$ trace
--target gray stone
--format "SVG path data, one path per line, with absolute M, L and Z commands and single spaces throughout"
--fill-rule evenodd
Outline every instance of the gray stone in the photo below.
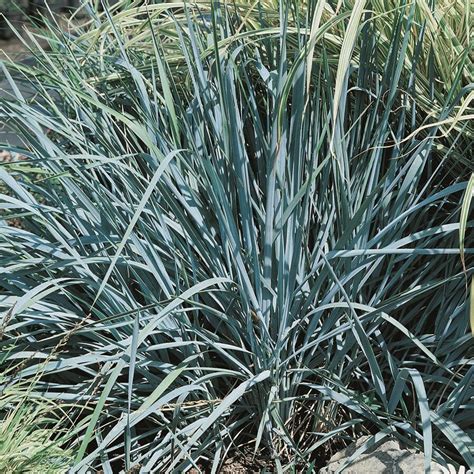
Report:
M 407 473 L 411 474 L 424 473 L 424 456 L 422 452 L 418 452 L 410 449 L 401 449 L 398 442 L 392 439 L 370 448 L 347 467 L 340 471 L 344 474 L 392 474 Z M 331 457 L 327 466 L 320 470 L 320 474 L 331 474 L 336 472 L 343 466 L 345 462 L 369 437 L 362 437 L 355 443 Z M 439 474 L 447 472 L 447 469 L 432 461 L 431 468 L 433 474 Z

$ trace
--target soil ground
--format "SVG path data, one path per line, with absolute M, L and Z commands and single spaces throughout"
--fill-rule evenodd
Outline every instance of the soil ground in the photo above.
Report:
M 25 57 L 25 47 L 19 39 L 16 37 L 8 41 L 4 40 L 0 40 L 0 60 L 4 60 L 8 57 L 12 58 L 10 59 L 20 60 Z
M 17 62 L 22 61 L 26 62 L 31 61 L 30 55 L 27 48 L 20 38 L 15 36 L 9 40 L 0 39 L 0 61 L 5 61 L 9 60 Z M 0 118 L 0 143 L 7 143 L 13 146 L 21 145 L 21 143 L 16 136 Z M 2 71 L 0 71 L 0 98 L 9 98 L 12 94 L 12 90 Z M 21 83 L 17 83 L 21 91 L 25 98 L 28 98 L 32 93 L 27 86 Z M 46 47 L 45 41 L 37 38 L 38 41 L 42 47 Z M 0 155 L 0 162 L 5 160 L 1 158 L 4 155 Z

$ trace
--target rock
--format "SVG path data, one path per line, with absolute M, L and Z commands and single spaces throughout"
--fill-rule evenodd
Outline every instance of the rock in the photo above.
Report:
M 351 464 L 341 471 L 344 474 L 395 474 L 408 473 L 413 474 L 417 473 L 424 474 L 424 456 L 422 452 L 418 452 L 410 449 L 401 449 L 398 442 L 392 439 L 369 449 Z M 361 438 L 355 443 L 331 457 L 327 466 L 320 470 L 320 474 L 331 474 L 337 472 L 343 465 L 348 457 L 349 457 L 370 437 L 366 436 Z M 431 469 L 433 474 L 441 474 L 449 471 L 438 463 L 432 462 Z

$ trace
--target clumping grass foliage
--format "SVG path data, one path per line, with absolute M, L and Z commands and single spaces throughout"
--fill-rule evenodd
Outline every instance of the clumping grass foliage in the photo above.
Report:
M 32 397 L 29 391 L 30 382 L 22 383 L 15 383 L 13 377 L 1 377 L 2 391 L 0 398 L 0 408 L 2 416 L 0 423 L 0 472 L 11 473 L 34 473 L 57 474 L 65 472 L 72 463 L 73 459 L 72 453 L 62 448 L 67 442 L 67 426 L 61 426 L 60 410 L 56 403 L 43 397 Z
M 352 459 L 386 437 L 423 449 L 427 471 L 431 459 L 474 467 L 472 338 L 469 326 L 468 286 L 474 269 L 469 174 L 472 167 L 472 87 L 466 79 L 473 67 L 468 50 L 451 64 L 442 94 L 435 86 L 440 56 L 424 35 L 440 18 L 421 15 L 419 2 L 386 2 L 392 29 L 378 30 L 384 2 L 356 1 L 338 11 L 334 1 L 254 3 L 250 14 L 230 2 L 165 3 L 95 14 L 79 40 L 50 26 L 51 51 L 35 50 L 35 66 L 2 66 L 12 87 L 24 80 L 38 92 L 28 101 L 16 90 L 16 98 L 0 102 L 0 113 L 24 140 L 23 161 L 0 167 L 0 178 L 7 189 L 0 197 L 0 293 L 3 390 L 15 383 L 28 384 L 27 400 L 50 400 L 68 435 L 61 438 L 73 471 L 183 472 L 191 468 L 217 473 L 227 458 L 252 459 L 279 472 L 320 468 L 332 453 L 364 435 L 370 435 Z

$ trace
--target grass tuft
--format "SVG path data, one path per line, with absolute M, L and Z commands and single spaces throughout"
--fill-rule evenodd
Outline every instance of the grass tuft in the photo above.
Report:
M 472 92 L 466 81 L 472 67 L 469 54 L 461 54 L 448 69 L 442 61 L 450 44 L 457 52 L 469 27 L 459 1 L 441 16 L 441 3 L 345 2 L 338 11 L 330 2 L 285 2 L 261 2 L 250 9 L 229 2 L 163 3 L 92 13 L 91 22 L 77 38 L 49 26 L 51 51 L 35 48 L 35 66 L 8 65 L 10 83 L 27 82 L 36 92 L 32 99 L 0 100 L 0 114 L 24 141 L 22 166 L 0 168 L 0 178 L 9 190 L 1 195 L 0 256 L 2 274 L 0 296 L 5 355 L 2 370 L 21 364 L 12 379 L 32 382 L 36 394 L 68 407 L 69 452 L 74 452 L 73 473 L 91 469 L 154 472 L 197 470 L 217 473 L 226 459 L 252 456 L 280 471 L 319 468 L 331 453 L 363 435 L 370 436 L 361 451 L 387 436 L 424 450 L 426 467 L 432 459 L 472 467 L 472 337 L 469 330 L 466 278 L 472 279 L 474 247 L 468 205 L 472 136 Z

